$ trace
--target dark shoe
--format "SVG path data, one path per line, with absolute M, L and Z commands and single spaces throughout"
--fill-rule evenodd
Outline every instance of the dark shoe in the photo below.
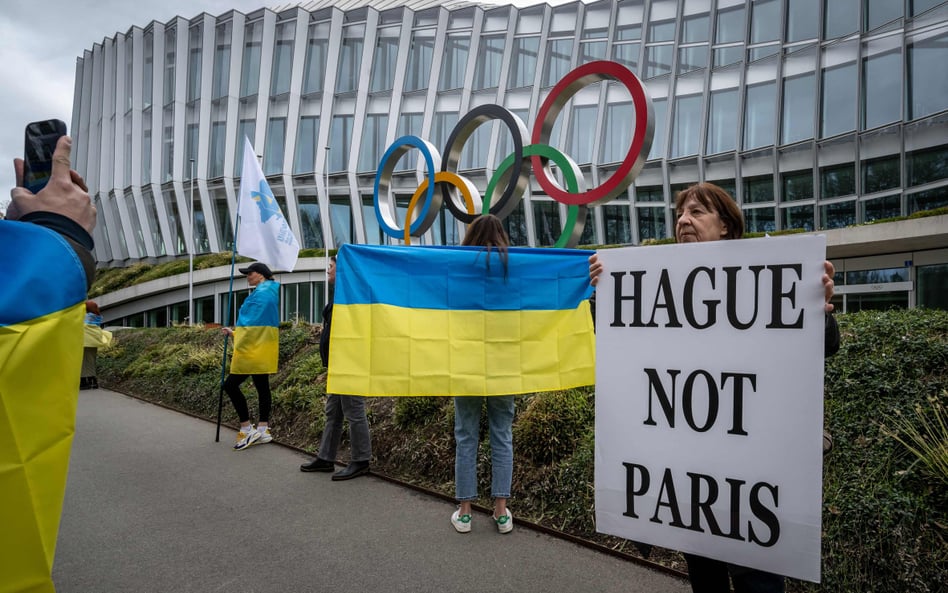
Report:
M 358 462 L 351 462 L 342 470 L 333 474 L 331 479 L 334 481 L 348 480 L 369 473 L 369 461 L 360 461 Z
M 99 389 L 99 386 L 96 377 L 92 377 L 91 380 L 91 388 L 94 389 Z
M 81 377 L 79 387 L 80 390 L 88 390 L 93 388 L 92 383 L 92 379 L 89 377 Z
M 305 472 L 333 472 L 335 469 L 335 465 L 333 462 L 321 459 L 317 457 L 310 462 L 301 464 L 300 471 Z

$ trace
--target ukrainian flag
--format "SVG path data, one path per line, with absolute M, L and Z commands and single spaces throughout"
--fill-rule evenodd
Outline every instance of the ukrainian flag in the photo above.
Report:
M 7 272 L 0 296 L 0 494 L 0 523 L 5 531 L 0 543 L 0 592 L 54 592 L 51 576 L 74 430 L 84 331 L 86 275 L 74 251 L 60 235 L 38 225 L 0 220 L 0 250 L 4 255 Z
M 330 342 L 332 354 L 327 389 L 329 393 L 372 396 L 466 396 L 503 395 L 564 389 L 594 383 L 595 341 L 589 303 L 588 252 L 576 250 L 510 248 L 506 272 L 499 253 L 480 247 L 403 247 L 346 245 L 339 252 Z
M 272 374 L 277 372 L 279 349 L 279 283 L 271 280 L 267 280 L 258 285 L 244 302 L 239 311 L 234 333 L 234 352 L 231 364 L 231 374 Z

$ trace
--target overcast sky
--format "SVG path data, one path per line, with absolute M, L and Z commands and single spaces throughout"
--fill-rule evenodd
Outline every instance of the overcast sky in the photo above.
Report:
M 153 20 L 164 22 L 177 15 L 189 19 L 203 12 L 217 16 L 233 8 L 247 14 L 262 7 L 287 6 L 291 1 L 242 0 L 3 0 L 0 12 L 0 78 L 4 87 L 0 94 L 0 203 L 4 209 L 9 200 L 9 190 L 15 183 L 12 161 L 23 154 L 24 128 L 28 122 L 57 118 L 71 125 L 76 60 L 86 49 L 133 26 L 144 27 Z M 513 0 L 514 5 L 536 5 L 537 0 Z M 559 4 L 566 0 L 555 0 L 550 4 Z

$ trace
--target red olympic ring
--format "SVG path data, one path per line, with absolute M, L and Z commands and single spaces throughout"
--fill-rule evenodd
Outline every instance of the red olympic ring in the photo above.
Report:
M 555 120 L 565 103 L 584 87 L 603 80 L 612 80 L 622 83 L 632 95 L 635 113 L 635 123 L 633 140 L 619 168 L 601 185 L 578 194 L 572 194 L 559 187 L 553 180 L 548 159 L 538 156 L 531 157 L 535 176 L 539 185 L 547 195 L 559 202 L 569 205 L 597 205 L 607 202 L 620 195 L 630 186 L 643 167 L 654 136 L 654 115 L 650 98 L 645 87 L 632 72 L 620 64 L 608 61 L 594 61 L 578 67 L 569 73 L 555 85 L 538 111 L 531 140 L 531 144 L 548 144 Z

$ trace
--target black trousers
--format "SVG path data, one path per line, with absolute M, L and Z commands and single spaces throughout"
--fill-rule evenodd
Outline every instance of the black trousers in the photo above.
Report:
M 248 407 L 246 399 L 240 388 L 241 384 L 250 376 L 258 394 L 259 410 L 259 422 L 269 422 L 271 407 L 271 394 L 268 374 L 255 374 L 251 375 L 241 374 L 229 374 L 224 382 L 223 388 L 230 398 L 241 422 L 246 422 L 250 420 Z
M 732 580 L 735 593 L 785 593 L 785 580 L 783 576 L 731 564 L 699 556 L 688 554 L 683 554 L 688 565 L 689 579 L 691 583 L 693 593 L 729 593 Z

